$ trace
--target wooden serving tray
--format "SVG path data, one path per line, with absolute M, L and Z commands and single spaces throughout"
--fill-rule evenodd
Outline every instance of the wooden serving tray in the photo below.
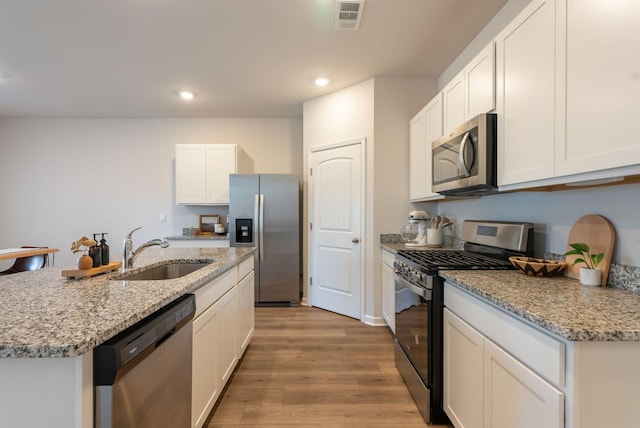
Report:
M 78 269 L 74 270 L 63 270 L 61 273 L 63 277 L 72 278 L 90 278 L 93 276 L 104 273 L 113 271 L 118 269 L 122 266 L 122 262 L 112 262 L 107 265 L 103 265 L 99 267 L 82 270 Z

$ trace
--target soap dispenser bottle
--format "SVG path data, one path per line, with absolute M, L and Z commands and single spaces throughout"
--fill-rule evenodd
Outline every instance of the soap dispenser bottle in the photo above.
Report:
M 98 233 L 94 233 L 93 238 L 96 243 L 95 245 L 90 247 L 88 253 L 91 258 L 92 258 L 93 262 L 92 267 L 100 267 L 102 263 L 101 249 L 98 245 L 97 237 Z
M 105 235 L 109 233 L 101 233 L 102 237 L 100 241 L 101 253 L 101 264 L 104 265 L 108 265 L 110 257 L 109 252 L 109 247 L 107 243 L 106 242 Z

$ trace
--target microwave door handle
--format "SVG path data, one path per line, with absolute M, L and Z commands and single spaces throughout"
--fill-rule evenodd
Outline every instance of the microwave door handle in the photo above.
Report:
M 470 176 L 470 169 L 467 167 L 464 154 L 465 154 L 466 146 L 469 142 L 470 136 L 470 132 L 466 132 L 461 142 L 458 155 L 459 157 L 459 166 L 462 170 L 465 176 L 468 177 Z

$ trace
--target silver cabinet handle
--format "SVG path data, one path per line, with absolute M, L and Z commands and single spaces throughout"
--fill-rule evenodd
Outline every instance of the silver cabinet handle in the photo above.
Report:
M 352 239 L 352 243 L 356 243 L 356 244 L 360 242 L 359 238 L 355 237 Z

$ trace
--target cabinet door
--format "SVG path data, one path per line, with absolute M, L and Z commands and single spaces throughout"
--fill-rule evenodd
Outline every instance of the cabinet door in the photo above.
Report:
M 236 342 L 237 348 L 237 358 L 241 358 L 253 335 L 254 329 L 254 308 L 255 304 L 254 295 L 254 272 L 252 271 L 239 282 L 238 287 L 238 298 L 237 331 L 238 337 Z
M 564 426 L 564 394 L 555 388 L 490 341 L 485 338 L 484 345 L 484 426 L 492 428 L 537 428 L 541 427 L 550 428 L 559 428 Z
M 203 203 L 206 198 L 207 169 L 204 145 L 200 144 L 179 144 L 175 146 L 175 151 L 176 199 L 176 204 L 196 204 Z
M 236 146 L 228 144 L 211 144 L 206 146 L 207 168 L 207 189 L 206 202 L 209 204 L 229 204 L 229 174 L 236 173 L 237 169 L 236 156 Z
M 192 387 L 192 427 L 202 427 L 209 413 L 213 407 L 221 389 L 218 382 L 217 345 L 219 341 L 218 332 L 219 325 L 218 304 L 212 305 L 193 321 Z
M 218 370 L 220 388 L 223 388 L 228 381 L 235 367 L 237 360 L 236 349 L 237 351 L 236 342 L 237 337 L 236 333 L 237 303 L 237 287 L 233 287 L 218 301 L 219 309 L 219 339 L 217 344 Z
M 464 69 L 465 81 L 465 121 L 470 119 L 480 114 L 489 112 L 495 110 L 495 47 L 494 42 L 490 42 Z
M 636 125 L 640 112 L 638 101 L 640 97 L 640 52 L 637 45 L 640 40 L 640 1 L 615 2 L 598 0 L 559 0 L 561 13 L 566 13 L 566 31 L 561 34 L 566 52 L 559 65 L 561 77 L 566 85 L 565 91 L 559 91 L 560 101 L 558 111 L 566 115 L 557 119 L 566 126 L 566 144 L 558 145 L 556 153 L 556 176 L 593 171 L 636 164 L 640 164 L 640 140 L 637 136 Z M 566 105 L 566 112 L 561 110 Z
M 432 142 L 442 136 L 443 124 L 443 110 L 442 93 L 439 93 L 410 121 L 410 201 L 422 201 L 442 198 L 441 195 L 432 192 L 432 155 L 431 146 Z
M 454 79 L 445 86 L 442 91 L 443 95 L 443 134 L 446 134 L 455 128 L 461 125 L 465 122 L 465 96 L 464 71 L 457 75 Z
M 496 37 L 496 65 L 498 129 L 498 185 L 519 183 L 554 177 L 555 120 L 555 0 L 535 0 Z
M 483 336 L 447 309 L 444 310 L 444 410 L 457 428 L 482 428 L 483 421 Z
M 393 255 L 387 255 L 388 252 L 383 251 L 382 276 L 382 314 L 385 321 L 395 335 L 395 288 L 394 271 L 392 266 L 393 260 Z M 390 264 L 384 260 L 390 258 L 392 258 Z

